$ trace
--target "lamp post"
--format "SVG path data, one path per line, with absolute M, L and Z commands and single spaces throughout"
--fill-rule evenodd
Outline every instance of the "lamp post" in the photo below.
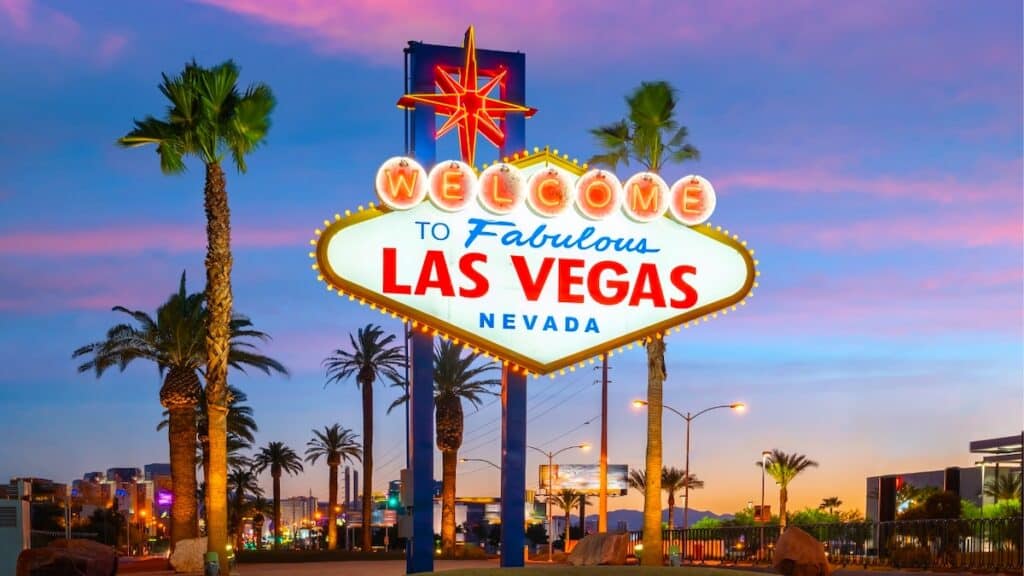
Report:
M 765 546 L 764 537 L 764 529 L 765 521 L 764 517 L 765 505 L 765 481 L 766 461 L 767 457 L 771 455 L 770 451 L 765 450 L 761 453 L 762 458 L 761 499 L 761 506 L 759 516 L 761 526 L 760 533 L 759 556 L 762 554 Z
M 478 462 L 485 463 L 491 466 L 500 471 L 501 467 L 491 461 L 486 459 L 474 458 L 460 458 L 459 461 L 461 463 L 474 462 Z
M 683 528 L 688 529 L 688 493 L 690 481 L 689 466 L 690 438 L 690 430 L 692 420 L 707 412 L 719 409 L 731 409 L 738 412 L 742 412 L 746 407 L 745 403 L 737 402 L 734 403 L 718 405 L 707 408 L 695 413 L 684 413 L 663 403 L 662 407 L 674 413 L 685 420 L 686 424 L 685 459 L 684 484 L 684 515 Z M 644 400 L 634 400 L 632 404 L 636 407 L 644 407 L 648 405 L 648 402 Z M 683 556 L 685 559 L 685 549 Z
M 563 452 L 573 449 L 580 449 L 585 451 L 589 449 L 589 445 L 585 443 L 583 444 L 569 446 L 553 452 L 545 451 L 532 445 L 528 447 L 546 456 L 548 460 L 548 479 L 546 501 L 546 511 L 548 535 L 548 563 L 553 562 L 553 536 L 552 513 L 551 503 L 553 486 L 553 461 L 554 457 Z

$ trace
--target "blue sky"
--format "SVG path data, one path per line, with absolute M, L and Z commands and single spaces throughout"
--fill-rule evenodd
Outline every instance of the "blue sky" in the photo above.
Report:
M 695 170 L 714 181 L 719 198 L 715 221 L 740 234 L 756 249 L 762 273 L 758 294 L 743 311 L 670 338 L 665 402 L 685 411 L 739 399 L 751 405 L 747 414 L 712 413 L 695 422 L 691 467 L 707 484 L 692 506 L 729 513 L 760 493 L 755 461 L 766 447 L 801 452 L 822 464 L 792 486 L 797 507 L 837 494 L 852 507 L 863 508 L 865 475 L 971 463 L 968 440 L 1017 432 L 1024 421 L 1022 159 L 1022 18 L 1020 2 L 774 3 L 584 4 L 573 11 L 557 3 L 528 3 L 513 14 L 455 3 L 261 2 L 108 2 L 85 9 L 69 3 L 0 0 L 0 105 L 5 117 L 0 136 L 0 429 L 0 478 L 27 474 L 69 480 L 91 470 L 166 460 L 166 437 L 157 432 L 159 377 L 148 365 L 97 378 L 77 374 L 70 353 L 117 321 L 112 305 L 151 310 L 170 293 L 183 269 L 195 291 L 203 285 L 202 167 L 176 177 L 161 176 L 153 150 L 122 150 L 113 145 L 137 117 L 161 111 L 160 72 L 177 72 L 191 57 L 206 65 L 233 58 L 242 66 L 243 82 L 268 82 L 279 99 L 267 145 L 252 156 L 248 174 L 227 173 L 235 237 L 235 304 L 275 338 L 264 350 L 289 366 L 292 377 L 231 376 L 248 393 L 260 424 L 259 443 L 280 439 L 299 449 L 313 428 L 336 422 L 360 429 L 359 400 L 353 385 L 325 387 L 320 361 L 374 314 L 327 297 L 308 271 L 308 236 L 323 216 L 372 200 L 372 178 L 381 160 L 402 151 L 402 116 L 394 105 L 402 89 L 402 48 L 408 39 L 458 45 L 468 24 L 476 25 L 478 46 L 527 53 L 528 103 L 540 111 L 526 124 L 529 146 L 550 145 L 582 159 L 596 151 L 587 129 L 623 116 L 623 95 L 643 80 L 667 79 L 682 91 L 680 113 L 703 157 L 697 164 L 666 169 L 667 180 Z M 598 439 L 599 390 L 590 372 L 531 382 L 529 441 L 553 447 Z M 643 353 L 636 350 L 615 359 L 612 389 L 612 461 L 638 465 L 643 451 L 642 418 L 627 405 L 644 392 Z M 393 393 L 383 387 L 378 394 L 378 485 L 398 476 L 402 421 L 382 414 Z M 468 417 L 465 456 L 498 459 L 497 403 Z M 459 478 L 467 494 L 493 494 L 497 476 L 489 469 L 466 465 Z M 326 471 L 318 468 L 284 482 L 285 494 L 325 493 Z M 666 420 L 666 463 L 681 466 L 682 423 Z M 484 161 L 494 152 L 483 142 L 477 155 Z M 455 135 L 439 146 L 455 155 Z M 632 495 L 619 503 L 639 507 Z

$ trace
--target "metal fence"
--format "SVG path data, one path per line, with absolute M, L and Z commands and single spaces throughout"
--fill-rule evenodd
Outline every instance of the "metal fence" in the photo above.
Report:
M 1024 519 L 1018 517 L 996 519 L 899 521 L 876 523 L 836 523 L 809 525 L 791 524 L 809 533 L 821 542 L 831 563 L 839 565 L 888 566 L 895 568 L 937 568 L 1014 570 L 1022 568 L 1022 535 L 1024 531 Z M 692 563 L 754 564 L 771 562 L 774 545 L 780 534 L 778 525 L 667 530 L 663 531 L 663 555 L 670 560 Z M 631 547 L 638 555 L 644 553 L 641 546 L 642 532 L 631 532 Z

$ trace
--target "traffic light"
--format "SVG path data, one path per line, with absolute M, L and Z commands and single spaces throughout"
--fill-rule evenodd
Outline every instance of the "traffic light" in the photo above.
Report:
M 392 492 L 388 494 L 387 507 L 389 509 L 394 509 L 398 508 L 399 504 L 399 499 L 398 494 Z

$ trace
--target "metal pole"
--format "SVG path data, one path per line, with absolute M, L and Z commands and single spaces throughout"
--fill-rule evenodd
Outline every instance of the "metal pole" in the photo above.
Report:
M 689 467 L 690 439 L 690 426 L 692 418 L 688 412 L 685 419 L 686 421 L 686 437 L 685 460 L 684 485 L 684 511 L 683 528 L 688 529 L 688 492 L 690 480 Z
M 553 562 L 553 535 L 554 533 L 552 521 L 551 503 L 553 484 L 553 453 L 548 452 L 549 468 L 549 480 L 547 489 L 546 510 L 548 529 L 548 563 Z
M 760 535 L 759 556 L 763 554 L 765 549 L 764 534 L 764 528 L 765 522 L 764 518 L 765 496 L 765 465 L 766 455 L 763 451 L 762 456 L 762 467 L 761 490 L 761 507 L 759 513 L 759 518 L 761 526 Z
M 599 470 L 600 479 L 599 494 L 599 506 L 598 533 L 605 533 L 608 529 L 607 523 L 608 487 L 607 475 L 608 457 L 608 361 L 607 354 L 602 354 L 602 361 L 601 439 L 601 448 Z

